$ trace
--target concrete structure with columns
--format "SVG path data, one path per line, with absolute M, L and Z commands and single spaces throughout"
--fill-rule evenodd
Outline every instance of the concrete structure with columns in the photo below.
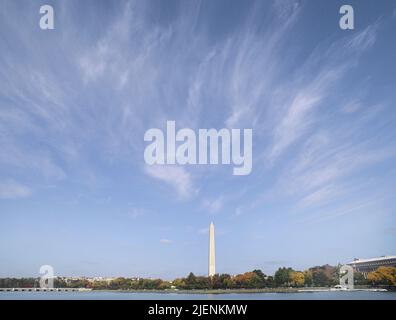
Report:
M 363 273 L 366 278 L 368 273 L 369 272 L 373 271 L 380 267 L 396 267 L 396 256 L 383 256 L 381 257 L 366 259 L 356 259 L 346 264 L 353 267 L 354 271 L 361 272 Z

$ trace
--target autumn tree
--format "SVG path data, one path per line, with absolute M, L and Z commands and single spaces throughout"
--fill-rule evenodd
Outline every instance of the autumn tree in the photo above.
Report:
M 368 273 L 368 281 L 374 285 L 379 285 L 396 286 L 396 267 L 380 267 L 376 270 Z
M 293 271 L 289 273 L 289 282 L 292 286 L 299 287 L 304 286 L 305 280 L 304 273 L 302 272 L 297 271 Z

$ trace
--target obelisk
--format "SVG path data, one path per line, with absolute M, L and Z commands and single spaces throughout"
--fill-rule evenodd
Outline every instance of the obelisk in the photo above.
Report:
M 214 231 L 215 233 L 213 221 L 211 223 L 209 229 L 209 259 L 208 276 L 210 277 L 214 275 L 215 275 L 215 238 Z

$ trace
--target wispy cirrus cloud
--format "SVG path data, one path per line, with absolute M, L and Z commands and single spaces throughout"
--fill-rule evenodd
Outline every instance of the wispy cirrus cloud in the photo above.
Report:
M 7 181 L 0 182 L 0 198 L 3 199 L 15 199 L 24 198 L 28 197 L 32 195 L 32 190 L 28 187 L 12 180 L 5 180 Z
M 62 180 L 67 176 L 66 172 L 55 162 L 51 152 L 44 150 L 37 150 L 32 148 L 28 145 L 11 140 L 0 132 L 0 146 L 3 152 L 0 155 L 0 164 L 7 167 L 16 168 L 29 171 L 31 173 L 40 173 L 45 179 Z M 30 157 L 26 157 L 28 153 Z
M 193 183 L 192 178 L 189 172 L 185 168 L 180 166 L 164 165 L 156 165 L 148 166 L 145 167 L 145 171 L 147 175 L 160 181 L 164 182 L 170 186 L 177 191 L 178 196 L 182 199 L 187 199 L 193 196 L 198 192 Z
M 280 113 L 278 123 L 274 125 L 272 142 L 268 152 L 268 158 L 273 161 L 286 150 L 308 133 L 317 122 L 319 117 L 318 113 L 321 106 L 323 108 L 324 101 L 338 84 L 342 83 L 342 79 L 352 67 L 356 64 L 359 57 L 363 52 L 371 47 L 375 42 L 378 24 L 376 23 L 369 26 L 355 35 L 346 39 L 342 39 L 326 48 L 318 46 L 316 49 L 302 66 L 297 74 L 297 78 L 292 90 L 292 96 L 286 93 L 285 97 L 291 100 L 290 104 L 287 108 L 282 108 L 284 111 Z M 318 70 L 314 76 L 308 71 L 313 69 Z
M 353 32 L 338 30 L 338 7 L 334 3 L 280 0 L 274 1 L 236 1 L 231 5 L 222 1 L 191 2 L 175 1 L 166 4 L 156 1 L 84 2 L 72 1 L 55 2 L 56 29 L 49 32 L 38 29 L 38 4 L 29 1 L 20 6 L 14 1 L 5 1 L 0 16 L 1 33 L 0 56 L 0 180 L 11 179 L 3 194 L 8 198 L 36 201 L 43 188 L 51 201 L 41 203 L 43 216 L 52 214 L 54 202 L 68 203 L 78 195 L 84 195 L 74 205 L 75 215 L 61 216 L 65 219 L 75 219 L 90 232 L 93 219 L 100 235 L 115 229 L 116 235 L 105 239 L 105 245 L 116 247 L 125 226 L 125 238 L 144 237 L 146 218 L 165 212 L 150 222 L 157 231 L 160 225 L 171 226 L 172 230 L 182 230 L 187 218 L 191 224 L 190 231 L 206 234 L 208 214 L 223 213 L 216 216 L 216 235 L 221 235 L 221 228 L 233 228 L 232 237 L 241 239 L 234 248 L 243 254 L 274 254 L 260 251 L 261 241 L 244 245 L 246 235 L 255 233 L 268 242 L 281 234 L 285 245 L 274 242 L 273 251 L 288 251 L 291 244 L 303 248 L 317 245 L 322 253 L 331 246 L 325 241 L 303 243 L 304 223 L 298 238 L 286 231 L 297 222 L 314 222 L 322 234 L 329 230 L 332 220 L 358 217 L 363 229 L 352 233 L 358 239 L 372 228 L 370 217 L 378 213 L 379 231 L 383 229 L 380 213 L 393 205 L 390 196 L 394 189 L 395 131 L 393 59 L 394 47 L 390 37 L 396 20 L 388 21 L 392 10 L 386 10 L 380 21 L 367 4 L 359 4 L 359 12 L 366 11 Z M 163 129 L 167 120 L 175 120 L 178 128 L 253 128 L 253 172 L 247 177 L 233 177 L 219 166 L 145 166 L 142 155 L 145 147 L 144 132 L 151 128 Z M 313 27 L 321 12 L 335 12 L 317 27 Z M 93 254 L 103 254 L 102 250 L 95 251 L 102 238 L 98 236 L 91 245 Z M 12 210 L 22 210 L 17 201 L 6 201 Z M 143 269 L 156 264 L 153 255 L 148 255 L 155 263 L 144 263 Z M 110 222 L 107 217 L 118 213 L 119 219 Z M 28 223 L 37 227 L 33 216 Z
M 206 210 L 208 210 L 209 213 L 213 214 L 218 212 L 223 208 L 224 202 L 224 198 L 221 196 L 218 197 L 212 200 L 206 199 L 203 200 L 203 205 Z
M 301 219 L 300 223 L 309 223 L 313 224 L 333 219 L 341 219 L 348 215 L 356 214 L 360 216 L 363 216 L 367 214 L 367 211 L 370 212 L 377 209 L 382 200 L 389 197 L 389 195 L 380 195 L 376 194 L 375 196 L 364 199 L 360 199 L 341 203 L 333 208 L 326 210 L 320 214 L 311 214 Z

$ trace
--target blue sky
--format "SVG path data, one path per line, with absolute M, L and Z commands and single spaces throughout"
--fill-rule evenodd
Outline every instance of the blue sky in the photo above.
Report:
M 356 257 L 371 257 L 396 253 L 395 181 L 396 139 L 396 44 L 394 36 L 396 25 L 396 3 L 392 1 L 347 1 L 355 8 L 355 30 L 341 30 L 338 25 L 340 1 L 0 1 L 0 276 L 37 276 L 41 264 L 51 264 L 58 275 L 144 276 L 170 278 L 193 273 L 207 274 L 208 226 L 212 220 L 216 227 L 217 272 L 233 274 L 259 268 L 269 275 L 282 265 L 302 269 L 315 265 L 345 263 Z M 253 128 L 253 170 L 249 176 L 233 176 L 230 166 L 214 165 L 147 167 L 143 159 L 145 130 L 156 127 L 164 129 L 168 120 L 175 120 L 177 128 Z M 55 30 L 42 31 L 39 27 L 39 6 L 52 4 L 55 11 Z

